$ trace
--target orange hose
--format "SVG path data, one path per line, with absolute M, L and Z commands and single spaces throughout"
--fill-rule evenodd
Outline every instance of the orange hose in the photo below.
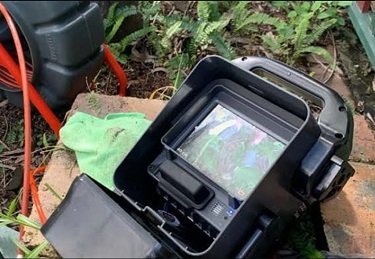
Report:
M 44 212 L 42 208 L 38 193 L 38 189 L 32 172 L 30 175 L 30 183 L 31 193 L 33 201 L 38 213 L 41 222 L 43 225 L 46 221 L 47 220 Z
M 22 87 L 23 95 L 24 119 L 24 134 L 25 138 L 24 147 L 24 159 L 23 182 L 23 188 L 21 206 L 21 213 L 26 216 L 28 213 L 29 189 L 30 189 L 30 175 L 31 153 L 31 113 L 29 97 L 29 93 L 27 77 L 26 64 L 22 46 L 15 24 L 13 22 L 12 18 L 3 4 L 0 1 L 0 10 L 2 14 L 6 21 L 12 35 L 13 39 L 16 49 L 19 65 L 21 76 Z M 21 240 L 24 232 L 23 226 L 20 226 L 20 232 L 19 236 Z
M 32 170 L 32 174 L 34 175 L 42 173 L 45 171 L 47 166 L 41 166 L 39 167 L 35 168 L 37 169 Z
M 104 50 L 105 60 L 111 69 L 117 77 L 119 82 L 119 94 L 120 96 L 124 96 L 126 95 L 126 91 L 128 84 L 127 76 L 126 75 L 114 56 L 111 52 L 109 46 L 105 44 L 103 44 Z
M 38 189 L 34 178 L 34 175 L 39 174 L 44 172 L 46 168 L 46 166 L 41 166 L 37 168 L 30 171 L 30 182 L 31 194 L 33 201 L 34 204 L 37 210 L 38 215 L 41 222 L 44 225 L 47 220 L 47 219 L 44 212 L 42 207 L 41 204 L 38 193 Z

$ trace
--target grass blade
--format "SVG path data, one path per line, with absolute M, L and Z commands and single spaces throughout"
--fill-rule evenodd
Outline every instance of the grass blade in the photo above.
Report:
M 19 240 L 12 239 L 13 243 L 25 254 L 29 254 L 31 251 L 21 242 L 19 242 Z
M 46 188 L 57 198 L 61 201 L 64 199 L 47 183 L 45 183 Z
M 41 225 L 33 221 L 27 217 L 21 214 L 19 214 L 16 219 L 16 222 L 14 223 L 18 223 L 25 226 L 30 227 L 35 229 L 40 230 L 41 226 Z
M 25 258 L 38 258 L 40 253 L 45 249 L 48 245 L 49 244 L 47 240 L 44 240 L 44 241 L 30 252 L 31 253 L 26 254 Z
M 6 216 L 9 217 L 11 217 L 15 211 L 16 209 L 17 204 L 19 199 L 19 194 L 17 197 L 13 199 L 9 206 Z

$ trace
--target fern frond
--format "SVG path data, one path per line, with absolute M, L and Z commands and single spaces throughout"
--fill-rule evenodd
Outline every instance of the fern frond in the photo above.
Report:
M 200 23 L 192 20 L 193 19 L 188 19 L 190 20 L 183 20 L 181 25 L 181 29 L 182 28 L 187 31 L 194 34 L 196 33 Z
M 204 31 L 206 35 L 210 35 L 212 33 L 217 31 L 217 32 L 221 31 L 227 26 L 230 21 L 229 17 L 228 19 L 218 21 L 209 23 L 205 27 Z
M 128 46 L 132 43 L 142 38 L 152 31 L 152 28 L 150 27 L 145 27 L 132 33 L 128 35 L 123 39 L 119 42 L 118 52 L 121 53 L 125 50 L 127 46 Z
M 276 27 L 282 25 L 283 23 L 284 22 L 277 18 L 276 18 L 264 13 L 255 13 L 249 16 L 236 26 L 235 30 L 240 30 L 244 27 L 250 24 L 263 24 L 272 25 Z
M 205 32 L 205 30 L 208 24 L 207 22 L 200 22 L 198 26 L 194 35 L 194 39 L 197 45 L 204 45 L 208 43 L 209 37 Z
M 177 22 L 172 26 L 167 29 L 164 36 L 161 41 L 161 45 L 165 48 L 170 48 L 171 43 L 170 43 L 173 36 L 182 30 L 181 26 L 182 22 L 183 21 L 178 21 L 180 22 Z
M 182 21 L 179 21 L 174 24 L 174 25 L 167 29 L 166 34 L 165 32 L 166 36 L 166 37 L 170 38 L 180 31 L 181 31 L 182 28 L 181 27 Z
M 111 31 L 107 34 L 106 39 L 107 42 L 110 42 L 117 32 L 122 24 L 125 18 L 134 15 L 138 13 L 137 8 L 134 6 L 123 6 L 125 7 L 118 8 L 118 10 L 113 9 L 111 12 L 113 12 L 113 14 L 111 14 L 113 27 L 112 27 Z M 111 7 L 112 7 L 115 5 L 113 4 Z
M 277 53 L 280 51 L 281 47 L 281 46 L 278 40 L 277 40 L 273 37 L 265 35 L 261 37 L 265 46 L 266 47 L 272 51 L 272 52 Z
M 124 16 L 120 17 L 115 21 L 115 22 L 111 30 L 106 36 L 106 41 L 107 43 L 110 42 L 119 29 L 125 18 Z
M 156 15 L 160 12 L 161 8 L 161 6 L 160 1 L 139 1 L 138 4 L 138 12 L 142 14 L 144 22 L 144 24 L 148 24 L 151 19 L 154 19 L 155 15 Z
M 111 50 L 111 51 L 116 58 L 120 56 L 121 50 L 121 44 L 119 43 L 110 43 L 109 46 Z
M 216 1 L 209 1 L 210 10 L 209 19 L 211 21 L 216 21 L 220 19 L 221 15 L 218 8 L 218 2 Z
M 249 2 L 247 1 L 239 1 L 237 5 L 235 5 L 233 9 L 233 13 L 236 15 L 243 13 L 244 9 L 245 11 L 247 10 L 247 6 Z
M 297 51 L 294 55 L 295 59 L 297 59 L 301 54 L 306 53 L 312 53 L 320 56 L 326 60 L 329 64 L 331 64 L 333 63 L 333 59 L 330 53 L 325 49 L 321 47 L 315 46 L 309 46 L 307 47 L 306 47 Z
M 233 8 L 233 12 L 232 10 L 233 16 L 233 22 L 235 30 L 239 30 L 238 28 L 244 27 L 240 25 L 242 24 L 242 23 L 250 14 L 249 10 L 247 9 L 248 7 L 248 1 L 239 1 Z
M 195 41 L 192 39 L 188 39 L 188 41 L 186 45 L 186 50 L 189 56 L 191 57 L 195 57 L 197 54 L 197 46 L 195 45 Z
M 197 13 L 199 20 L 204 21 L 208 21 L 210 16 L 211 11 L 210 7 L 210 3 L 207 1 L 198 1 L 197 8 Z
M 235 57 L 234 53 L 232 49 L 229 45 L 219 33 L 213 33 L 210 37 L 210 38 L 212 41 L 212 43 L 216 48 L 220 54 L 221 55 L 226 58 L 231 60 L 232 59 Z
M 107 20 L 109 24 L 113 23 L 115 16 L 115 12 L 116 8 L 119 3 L 120 2 L 116 2 L 114 3 L 109 7 L 108 12 L 106 17 L 106 21 Z
M 309 13 L 305 15 L 304 16 L 301 21 L 295 29 L 295 37 L 294 48 L 297 52 L 300 48 L 301 49 L 304 47 L 303 44 L 305 38 L 310 24 L 310 20 L 312 16 L 312 13 Z
M 308 46 L 319 40 L 319 39 L 323 33 L 336 24 L 337 20 L 338 19 L 329 19 L 331 20 L 324 21 L 318 26 L 312 30 L 312 32 L 308 35 L 306 37 L 304 41 L 304 45 L 307 46 Z

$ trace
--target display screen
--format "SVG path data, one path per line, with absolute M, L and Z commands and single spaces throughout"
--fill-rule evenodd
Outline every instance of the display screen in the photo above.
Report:
M 179 154 L 196 168 L 235 198 L 243 200 L 249 195 L 263 177 L 270 167 L 283 151 L 285 146 L 284 144 L 251 124 L 225 108 L 218 104 L 195 128 L 192 132 L 176 150 Z

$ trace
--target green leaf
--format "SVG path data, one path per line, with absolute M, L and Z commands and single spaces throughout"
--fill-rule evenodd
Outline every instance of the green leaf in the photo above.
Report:
M 326 60 L 329 64 L 331 64 L 333 63 L 333 59 L 330 53 L 325 49 L 321 47 L 314 46 L 311 46 L 304 48 L 296 52 L 295 55 L 298 57 L 300 54 L 305 53 L 312 53 L 320 56 Z
M 286 24 L 282 26 L 279 26 L 277 29 L 278 34 L 285 40 L 291 39 L 293 37 L 294 33 L 294 29 L 290 26 Z
M 116 2 L 112 4 L 108 10 L 107 16 L 106 19 L 110 24 L 114 22 L 113 21 L 115 17 L 115 12 L 116 8 L 119 3 L 120 2 Z
M 205 21 L 209 21 L 208 20 L 210 16 L 210 3 L 207 1 L 198 1 L 197 8 L 197 12 L 199 20 Z
M 331 16 L 327 11 L 325 11 L 323 12 L 319 14 L 318 13 L 317 19 L 323 19 L 327 18 Z
M 296 17 L 297 16 L 297 12 L 295 11 L 290 11 L 287 16 L 287 17 L 292 18 Z
M 319 39 L 323 33 L 336 24 L 337 20 L 335 19 L 331 19 L 323 22 L 313 30 L 310 34 L 305 37 L 304 44 L 306 46 L 308 46 L 319 40 Z
M 282 26 L 284 23 L 284 22 L 277 18 L 276 18 L 264 13 L 254 13 L 241 22 L 242 23 L 237 24 L 237 26 L 236 30 L 241 30 L 241 29 L 249 24 L 263 24 L 272 25 L 276 27 L 278 26 Z
M 47 138 L 46 133 L 43 133 L 43 146 L 45 147 L 49 147 L 50 146 L 47 140 Z
M 314 1 L 314 2 L 311 7 L 311 9 L 314 13 L 316 11 L 321 7 L 322 3 L 321 1 Z
M 112 19 L 112 20 L 114 24 L 111 30 L 106 36 L 106 41 L 109 42 L 111 41 L 114 36 L 115 36 L 122 24 L 125 18 L 137 14 L 137 8 L 134 6 L 123 6 L 125 7 L 117 8 L 117 10 L 115 12 L 114 16 Z
M 216 20 L 220 19 L 221 15 L 218 8 L 218 2 L 216 1 L 209 1 L 210 12 L 209 19 L 211 21 L 218 21 Z
M 126 48 L 128 46 L 132 43 L 142 38 L 152 31 L 152 27 L 145 27 L 132 33 L 128 35 L 123 39 L 119 42 L 119 43 L 120 48 L 116 50 L 120 53 L 121 54 Z
M 33 221 L 29 218 L 21 214 L 18 214 L 16 218 L 17 221 L 16 222 L 24 226 L 27 226 L 35 229 L 40 230 L 41 226 L 41 225 Z
M 338 17 L 337 20 L 337 24 L 341 26 L 344 26 L 345 24 L 345 19 L 342 17 Z
M 310 2 L 304 1 L 301 6 L 302 9 L 306 12 L 308 12 L 309 11 L 311 6 Z
M 9 217 L 11 217 L 15 211 L 19 200 L 19 195 L 17 195 L 17 197 L 13 199 L 9 206 L 6 216 Z
M 182 27 L 181 29 L 182 21 L 179 21 L 177 22 L 169 28 L 167 30 L 165 34 L 166 34 L 166 37 L 170 38 L 180 31 L 181 31 Z
M 262 36 L 263 43 L 266 45 L 267 49 L 268 48 L 272 51 L 277 53 L 281 48 L 281 46 L 277 40 L 273 37 L 265 35 L 266 36 Z
M 40 253 L 45 249 L 48 245 L 49 244 L 47 240 L 44 240 L 42 243 L 35 248 L 28 254 L 27 254 L 25 258 L 38 258 Z
M 32 251 L 30 250 L 21 242 L 19 242 L 19 240 L 12 239 L 13 243 L 25 254 L 28 254 Z
M 307 30 L 309 28 L 310 24 L 310 18 L 312 17 L 312 13 L 308 13 L 310 14 L 306 14 L 298 25 L 295 30 L 296 35 L 295 36 L 295 47 L 294 47 L 297 51 L 303 47 L 304 40 L 306 36 Z
M 45 183 L 46 188 L 57 198 L 61 201 L 64 199 L 47 183 Z
M 335 4 L 338 6 L 343 7 L 347 7 L 351 6 L 353 1 L 335 1 Z
M 285 9 L 288 8 L 288 1 L 272 1 L 271 3 L 274 7 L 279 8 Z
M 125 18 L 125 16 L 121 16 L 123 17 L 120 17 L 116 20 L 114 25 L 113 25 L 112 29 L 108 35 L 106 37 L 106 42 L 109 43 L 115 35 L 119 29 L 122 24 L 122 23 Z
M 216 33 L 212 34 L 214 35 L 211 35 L 212 42 L 213 44 L 221 55 L 226 58 L 231 60 L 232 59 L 234 58 L 234 54 L 233 51 L 229 45 L 220 34 Z
M 173 36 L 179 32 L 183 29 L 181 26 L 182 25 L 182 21 L 176 21 L 173 25 L 166 30 L 165 34 L 161 40 L 160 43 L 162 47 L 166 49 L 170 49 L 171 47 L 171 41 L 173 40 Z

